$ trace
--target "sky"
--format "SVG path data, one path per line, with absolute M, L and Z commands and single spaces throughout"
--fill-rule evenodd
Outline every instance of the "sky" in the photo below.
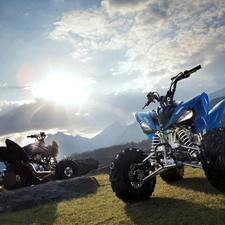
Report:
M 161 95 L 165 94 L 170 84 L 170 78 L 182 71 L 192 68 L 200 64 L 203 68 L 179 83 L 175 96 L 176 100 L 187 100 L 203 92 L 209 94 L 225 87 L 225 0 L 197 0 L 193 1 L 157 0 L 41 0 L 0 0 L 0 143 L 4 144 L 5 139 L 9 138 L 21 144 L 26 142 L 26 136 L 42 131 L 53 134 L 57 132 L 63 132 L 70 135 L 79 135 L 87 137 L 92 137 L 117 120 L 122 124 L 130 124 L 134 122 L 133 111 L 140 111 L 146 101 L 146 94 L 150 91 L 156 91 Z M 158 106 L 154 104 L 147 110 Z

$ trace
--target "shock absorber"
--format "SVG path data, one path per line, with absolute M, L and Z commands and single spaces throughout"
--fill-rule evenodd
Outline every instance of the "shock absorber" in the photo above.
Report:
M 190 139 L 188 135 L 187 134 L 185 129 L 180 129 L 177 133 L 178 138 L 180 139 L 183 145 L 191 147 L 193 144 Z
M 154 151 L 156 146 L 159 144 L 160 144 L 160 139 L 158 135 L 154 135 L 156 136 L 153 136 L 151 147 L 151 151 Z

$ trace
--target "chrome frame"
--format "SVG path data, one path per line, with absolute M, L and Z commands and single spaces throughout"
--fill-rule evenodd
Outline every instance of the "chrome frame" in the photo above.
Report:
M 176 152 L 177 154 L 182 153 L 190 154 L 189 150 L 201 151 L 200 147 L 195 147 L 191 146 L 183 145 L 179 143 L 176 137 L 177 131 L 181 128 L 174 128 L 176 129 L 171 129 L 167 131 L 167 135 L 165 134 L 161 131 L 156 132 L 156 134 L 159 138 L 160 143 L 156 146 L 154 150 L 152 149 L 148 156 L 142 161 L 142 164 L 148 161 L 150 162 L 152 166 L 157 169 L 154 171 L 149 171 L 149 175 L 145 177 L 142 181 L 145 182 L 149 180 L 163 172 L 168 169 L 173 168 L 174 168 L 181 165 L 188 166 L 195 168 L 202 168 L 201 162 L 197 161 L 178 161 L 176 162 L 171 156 L 172 154 Z M 156 154 L 154 153 L 158 151 L 164 154 L 163 155 L 163 164 L 158 162 L 156 159 Z M 170 146 L 171 150 L 167 151 L 167 150 L 166 146 Z M 181 152 L 180 152 L 179 147 L 183 148 L 185 150 Z M 200 139 L 202 138 L 201 134 L 198 134 L 198 135 Z M 158 148 L 162 149 L 158 150 Z

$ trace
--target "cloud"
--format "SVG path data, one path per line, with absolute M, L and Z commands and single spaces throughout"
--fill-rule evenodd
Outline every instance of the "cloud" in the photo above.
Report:
M 143 93 L 139 94 L 135 93 L 121 93 L 117 95 L 113 93 L 107 95 L 103 95 L 99 93 L 93 93 L 89 98 L 89 104 L 81 108 L 78 106 L 72 105 L 68 106 L 56 104 L 54 102 L 43 99 L 35 99 L 35 101 L 20 105 L 15 103 L 1 102 L 0 107 L 1 107 L 0 116 L 0 127 L 4 127 L 0 132 L 1 137 L 3 135 L 22 132 L 28 132 L 32 130 L 69 130 L 73 133 L 79 133 L 85 136 L 89 132 L 91 133 L 103 130 L 107 126 L 117 120 L 123 121 L 123 123 L 130 123 L 134 121 L 132 113 L 136 109 L 141 109 L 141 108 L 145 101 L 145 96 Z
M 88 11 L 84 13 L 76 11 L 65 13 L 59 22 L 55 23 L 55 30 L 48 36 L 51 38 L 61 38 L 69 41 L 74 44 L 74 57 L 76 60 L 83 59 L 83 63 L 88 61 L 90 68 L 95 64 L 95 69 L 92 70 L 95 77 L 96 64 L 105 69 L 100 71 L 103 77 L 107 76 L 108 81 L 112 82 L 111 87 L 114 87 L 114 91 L 121 92 L 133 89 L 146 92 L 150 90 L 157 90 L 160 92 L 164 92 L 169 83 L 169 78 L 180 72 L 193 67 L 199 64 L 203 65 L 203 70 L 198 73 L 199 85 L 193 88 L 193 93 L 198 93 L 202 91 L 210 92 L 223 87 L 217 78 L 210 72 L 211 68 L 224 58 L 224 12 L 223 1 L 212 2 L 207 0 L 201 1 L 196 1 L 191 4 L 189 2 L 161 1 L 156 1 L 152 0 L 146 1 L 128 1 L 105 0 L 100 7 Z M 223 76 L 224 67 L 222 62 L 215 72 L 221 74 L 220 79 L 224 80 Z M 118 58 L 110 59 L 110 65 L 106 57 L 113 54 L 118 55 Z M 214 82 L 204 84 L 205 77 Z M 186 91 L 186 95 L 181 93 L 184 99 L 191 96 Z M 190 78 L 185 84 L 191 84 L 192 80 Z M 120 80 L 119 85 L 116 81 L 116 75 Z M 101 63 L 98 61 L 101 57 L 105 59 Z M 123 53 L 123 57 L 116 53 Z
M 146 8 L 146 6 L 150 3 L 154 1 L 150 0 L 144 0 L 140 1 L 132 0 L 122 0 L 124 1 L 116 0 L 104 0 L 102 3 L 102 5 L 106 7 L 107 11 L 110 13 L 119 13 L 117 12 L 124 14 L 130 13 L 142 10 L 142 9 Z
M 199 53 L 195 61 L 202 62 L 209 62 L 209 58 L 221 51 L 224 47 L 223 43 L 224 27 L 222 22 L 223 18 L 219 5 L 206 1 L 204 7 L 197 1 L 193 4 L 197 7 L 194 9 L 192 4 L 182 2 L 178 4 L 171 0 L 167 5 L 153 0 L 151 1 L 103 1 L 102 7 L 84 12 L 75 11 L 64 14 L 60 21 L 55 23 L 55 30 L 48 36 L 53 39 L 61 39 L 68 40 L 73 43 L 74 49 L 73 57 L 77 59 L 83 59 L 84 63 L 92 61 L 95 55 L 106 50 L 123 49 L 126 51 L 124 61 L 118 61 L 117 68 L 111 68 L 115 74 L 131 74 L 134 72 L 144 74 L 154 73 L 159 70 L 168 70 L 167 74 L 173 74 L 172 65 L 177 66 L 195 65 L 192 56 Z M 120 9 L 126 9 L 133 12 L 132 16 L 124 14 L 120 14 Z M 115 17 L 111 16 L 109 12 L 113 8 L 117 8 L 118 12 Z M 205 54 L 200 54 L 202 52 L 207 53 L 212 53 L 206 57 Z M 214 23 L 211 27 L 211 21 Z

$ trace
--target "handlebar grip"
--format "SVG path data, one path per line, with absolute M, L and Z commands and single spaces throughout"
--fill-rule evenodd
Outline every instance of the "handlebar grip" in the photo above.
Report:
M 31 135 L 27 136 L 27 138 L 35 138 L 37 136 L 35 135 Z
M 202 68 L 201 65 L 199 65 L 197 66 L 187 72 L 190 74 L 191 74 Z

